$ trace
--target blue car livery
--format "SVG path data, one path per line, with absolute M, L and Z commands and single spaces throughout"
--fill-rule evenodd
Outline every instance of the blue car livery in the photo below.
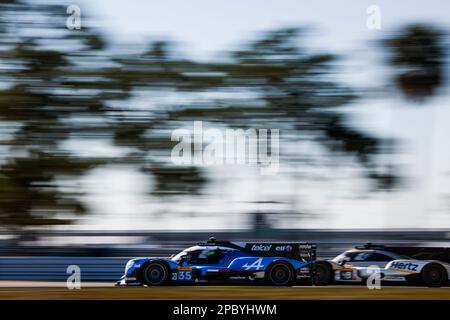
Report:
M 292 285 L 297 279 L 312 279 L 312 272 L 316 257 L 316 245 L 306 243 L 237 243 L 225 241 L 217 241 L 212 238 L 206 242 L 186 249 L 171 258 L 136 258 L 131 260 L 126 264 L 125 273 L 117 284 L 122 285 L 136 284 L 150 286 L 172 284 L 184 284 L 226 282 L 264 282 L 270 285 L 281 286 Z

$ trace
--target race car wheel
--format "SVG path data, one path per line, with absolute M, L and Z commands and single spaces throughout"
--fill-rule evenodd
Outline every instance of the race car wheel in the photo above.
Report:
M 266 273 L 266 280 L 269 285 L 278 286 L 288 286 L 292 285 L 295 280 L 295 272 L 291 266 L 286 263 L 282 262 L 278 262 L 271 265 L 268 269 Z
M 430 287 L 438 287 L 442 286 L 448 282 L 448 276 L 446 271 L 444 267 L 443 268 L 440 264 L 434 263 L 432 263 L 427 265 L 423 268 L 421 273 L 422 279 L 425 284 Z
M 314 269 L 315 267 L 315 285 L 320 286 L 324 286 L 330 284 L 332 280 L 333 274 L 333 272 L 332 267 L 326 262 L 320 261 L 315 264 Z
M 158 262 L 152 262 L 147 264 L 143 267 L 142 274 L 142 280 L 144 284 L 151 286 L 162 285 L 166 283 L 169 277 L 169 271 L 167 267 L 164 263 Z

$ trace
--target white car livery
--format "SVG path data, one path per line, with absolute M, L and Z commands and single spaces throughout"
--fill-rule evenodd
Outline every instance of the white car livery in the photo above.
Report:
M 376 271 L 375 266 L 379 268 L 378 270 L 383 281 L 400 281 L 418 284 L 424 284 L 431 287 L 439 287 L 448 284 L 450 272 L 450 248 L 424 247 L 403 247 L 387 246 L 367 244 L 367 245 L 347 251 L 330 260 L 322 261 L 323 270 L 318 270 L 326 273 L 327 269 L 332 272 L 329 277 L 329 282 L 364 282 L 372 273 Z

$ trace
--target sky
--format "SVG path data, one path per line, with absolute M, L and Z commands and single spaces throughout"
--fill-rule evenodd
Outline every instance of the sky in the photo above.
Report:
M 352 58 L 340 63 L 342 81 L 358 87 L 368 87 L 387 84 L 387 70 L 382 61 L 383 57 L 374 44 L 378 40 L 395 32 L 399 26 L 414 22 L 431 22 L 450 31 L 450 3 L 441 0 L 381 1 L 348 1 L 249 0 L 243 1 L 217 0 L 116 1 L 108 0 L 83 0 L 78 3 L 82 11 L 96 17 L 93 21 L 114 44 L 139 43 L 145 46 L 153 39 L 169 37 L 181 44 L 181 49 L 193 59 L 214 59 L 262 31 L 284 26 L 308 26 L 312 31 L 306 43 L 311 49 L 344 54 Z M 423 105 L 409 107 L 399 96 L 371 98 L 348 107 L 353 116 L 354 125 L 377 135 L 401 139 L 406 152 L 399 153 L 397 160 L 404 164 L 403 169 L 411 184 L 403 190 L 354 199 L 346 193 L 362 187 L 353 172 L 329 172 L 337 178 L 335 185 L 324 194 L 321 184 L 302 186 L 302 205 L 312 212 L 321 212 L 321 219 L 313 217 L 299 222 L 296 218 L 286 217 L 278 227 L 359 228 L 392 227 L 450 227 L 450 151 L 448 139 L 450 132 L 446 119 L 450 118 L 450 103 L 448 85 L 441 94 Z M 113 229 L 134 228 L 238 228 L 248 221 L 239 214 L 248 202 L 267 197 L 284 197 L 277 190 L 288 189 L 293 182 L 277 178 L 271 180 L 256 178 L 251 170 L 239 168 L 217 170 L 213 174 L 217 178 L 208 191 L 217 196 L 199 203 L 194 200 L 181 206 L 168 204 L 163 205 L 145 202 L 142 190 L 151 186 L 152 181 L 139 175 L 125 167 L 100 168 L 82 182 L 87 186 L 94 186 L 99 191 L 85 199 L 98 214 L 81 223 L 85 227 L 93 226 Z M 369 30 L 366 25 L 368 16 L 366 12 L 368 5 L 378 5 L 381 10 L 381 30 Z M 167 220 L 154 212 L 172 212 L 171 219 Z M 230 212 L 226 219 L 214 215 L 225 210 Z M 227 178 L 235 174 L 244 178 L 238 181 Z M 217 198 L 227 200 L 218 205 Z M 131 221 L 125 213 L 134 214 Z M 226 210 L 222 207 L 227 202 Z M 260 190 L 253 192 L 243 190 Z
M 308 1 L 291 0 L 269 1 L 248 0 L 244 1 L 208 0 L 194 0 L 188 1 L 176 0 L 158 1 L 132 0 L 127 2 L 110 0 L 92 0 L 80 4 L 82 10 L 86 4 L 88 12 L 92 12 L 99 18 L 98 22 L 115 41 L 147 41 L 149 36 L 169 36 L 184 43 L 187 49 L 192 51 L 194 57 L 206 57 L 218 51 L 224 51 L 258 32 L 282 26 L 312 26 L 320 31 L 317 42 L 323 47 L 333 51 L 356 48 L 360 41 L 369 41 L 377 36 L 377 33 L 388 32 L 403 24 L 411 22 L 431 21 L 444 25 L 449 25 L 448 14 L 449 4 L 440 0 L 422 1 L 418 0 L 402 1 L 353 1 L 349 0 L 335 1 L 324 0 Z M 380 6 L 382 22 L 380 30 L 368 30 L 366 26 L 367 15 L 366 11 L 369 6 L 374 4 Z

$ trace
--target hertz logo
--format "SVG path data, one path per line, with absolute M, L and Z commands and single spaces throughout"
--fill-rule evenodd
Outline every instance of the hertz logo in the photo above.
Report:
M 415 271 L 417 271 L 417 269 L 419 265 L 414 263 L 408 262 L 407 263 L 401 262 L 393 262 L 390 267 L 393 268 L 404 270 Z

